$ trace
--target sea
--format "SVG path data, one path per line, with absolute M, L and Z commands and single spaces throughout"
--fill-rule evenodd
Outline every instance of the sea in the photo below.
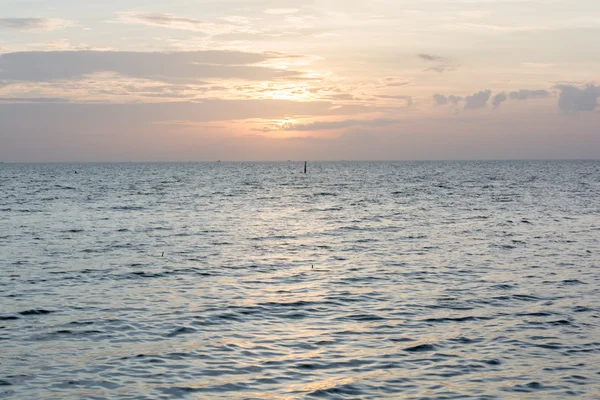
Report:
M 306 175 L 303 162 L 229 163 L 0 164 L 0 399 L 22 399 L 600 399 L 600 161 L 309 162 Z

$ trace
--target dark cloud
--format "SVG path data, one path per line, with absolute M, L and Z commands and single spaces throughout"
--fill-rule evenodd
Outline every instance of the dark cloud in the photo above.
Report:
M 449 97 L 448 95 L 448 100 L 452 105 L 456 106 L 459 102 L 463 100 L 463 97 L 461 96 L 450 95 Z
M 441 106 L 449 104 L 453 106 L 456 106 L 459 102 L 463 100 L 463 97 L 459 96 L 451 95 L 447 96 L 439 94 L 435 94 L 433 95 L 434 105 L 439 106 Z
M 465 100 L 465 109 L 475 109 L 487 107 L 487 102 L 492 98 L 492 105 L 495 110 L 504 102 L 511 100 L 526 100 L 532 98 L 545 98 L 550 97 L 550 93 L 546 90 L 524 90 L 514 91 L 509 93 L 503 92 L 498 93 L 491 97 L 491 90 L 486 90 L 484 91 L 480 91 L 463 99 L 462 97 L 453 95 L 446 96 L 441 94 L 435 94 L 433 97 L 434 105 L 441 106 L 448 104 L 455 106 L 460 102 Z
M 503 102 L 507 100 L 509 98 L 508 97 L 505 92 L 502 92 L 495 95 L 492 100 L 492 105 L 494 109 L 498 108 L 501 104 Z
M 445 65 L 439 65 L 431 67 L 425 70 L 426 71 L 433 71 L 439 73 L 449 72 L 457 69 L 457 66 L 455 65 L 447 64 Z
M 268 80 L 298 76 L 299 72 L 252 65 L 259 62 L 281 57 L 275 53 L 252 53 L 236 51 L 157 52 L 81 51 L 58 51 L 54 52 L 22 52 L 0 54 L 0 79 L 19 81 L 45 81 L 75 79 L 97 72 L 113 72 L 130 77 L 151 79 L 169 82 L 196 82 L 200 79 L 213 78 L 232 78 L 252 80 Z
M 324 121 L 305 124 L 299 124 L 289 125 L 285 127 L 285 130 L 298 131 L 310 131 L 329 130 L 333 130 L 359 126 L 366 127 L 380 127 L 392 125 L 401 122 L 401 121 L 393 119 L 378 118 L 380 119 L 366 120 L 361 120 L 351 119 L 339 121 Z
M 433 55 L 429 54 L 421 53 L 417 55 L 420 58 L 427 61 L 438 61 L 445 60 L 445 58 L 440 56 Z
M 550 93 L 546 90 L 521 90 L 517 91 L 514 91 L 509 94 L 511 100 L 526 100 L 530 98 L 546 98 L 550 96 Z
M 558 105 L 562 113 L 569 114 L 581 111 L 594 111 L 598 106 L 598 99 L 600 96 L 600 86 L 588 85 L 582 88 L 569 85 L 558 85 L 557 87 L 560 91 L 559 101 Z
M 480 91 L 472 95 L 465 98 L 465 104 L 464 109 L 477 109 L 486 107 L 489 99 L 491 95 L 491 90 L 486 90 L 484 91 Z
M 448 104 L 448 99 L 446 96 L 439 94 L 433 94 L 434 104 L 439 106 Z
M 0 18 L 0 28 L 13 29 L 28 31 L 47 31 L 70 25 L 70 21 L 58 19 L 42 18 Z
M 429 54 L 421 53 L 416 56 L 426 61 L 436 63 L 431 67 L 426 69 L 425 71 L 433 71 L 438 73 L 442 73 L 451 71 L 456 70 L 459 66 L 453 59 Z

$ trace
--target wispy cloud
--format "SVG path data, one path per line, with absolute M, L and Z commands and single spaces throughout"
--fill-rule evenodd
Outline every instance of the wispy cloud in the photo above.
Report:
M 528 62 L 524 62 L 520 64 L 524 67 L 531 68 L 550 68 L 555 66 L 557 64 L 549 63 L 540 63 Z
M 73 24 L 73 22 L 68 20 L 51 18 L 0 18 L 0 28 L 22 30 L 20 31 L 42 32 L 51 31 L 67 27 Z
M 455 23 L 453 24 L 447 24 L 443 25 L 444 28 L 449 29 L 456 29 L 479 30 L 497 32 L 531 32 L 535 31 L 548 30 L 548 27 L 540 26 L 518 25 L 502 25 L 494 24 L 472 23 Z
M 381 88 L 388 87 L 399 87 L 406 86 L 412 83 L 411 79 L 392 77 L 386 77 L 380 81 L 381 83 Z
M 3 103 L 65 103 L 69 101 L 63 98 L 49 97 L 0 97 L 0 102 Z
M 420 54 L 416 55 L 420 58 L 427 61 L 437 61 L 444 60 L 444 57 L 428 54 L 424 53 L 420 53 Z
M 272 80 L 286 77 L 290 78 L 301 75 L 296 71 L 256 65 L 256 64 L 280 57 L 279 53 L 254 53 L 235 51 L 156 52 L 81 51 L 55 51 L 53 52 L 30 52 L 8 53 L 0 55 L 0 79 L 19 81 L 46 81 L 78 79 L 91 74 L 101 72 L 112 72 L 126 76 L 170 82 L 194 83 L 201 79 L 217 78 L 222 79 L 257 80 Z
M 266 9 L 263 11 L 265 14 L 278 15 L 295 14 L 300 10 L 296 8 L 268 8 L 270 9 Z
M 432 71 L 436 72 L 441 73 L 452 71 L 458 69 L 459 65 L 456 61 L 451 58 L 425 53 L 418 53 L 417 57 L 425 61 L 435 64 L 424 71 Z
M 213 35 L 237 32 L 248 32 L 247 28 L 242 25 L 246 25 L 238 20 L 238 24 L 233 23 L 223 24 L 209 22 L 187 17 L 181 17 L 166 13 L 123 12 L 118 14 L 117 20 L 112 22 L 131 24 L 141 24 L 149 26 L 161 27 L 171 29 L 199 32 L 209 35 Z M 233 22 L 230 18 L 229 22 Z
M 459 16 L 470 19 L 478 19 L 483 18 L 492 14 L 492 12 L 487 10 L 467 10 L 459 12 Z
M 377 98 L 387 99 L 398 100 L 402 100 L 406 101 L 407 106 L 412 106 L 413 102 L 412 96 L 402 95 L 376 95 Z
M 363 127 L 382 127 L 397 124 L 401 122 L 401 120 L 395 119 L 377 118 L 379 119 L 365 120 L 349 119 L 338 121 L 321 121 L 305 124 L 287 124 L 282 127 L 283 130 L 296 131 L 311 131 L 334 130 L 360 126 Z

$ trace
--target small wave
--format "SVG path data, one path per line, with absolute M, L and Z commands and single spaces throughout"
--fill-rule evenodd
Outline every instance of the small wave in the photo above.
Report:
M 508 391 L 521 392 L 531 392 L 545 390 L 552 389 L 537 382 L 531 382 L 524 385 L 516 385 L 512 388 L 507 390 Z
M 158 389 L 162 392 L 167 395 L 171 396 L 171 398 L 178 397 L 186 397 L 194 393 L 200 393 L 204 392 L 211 393 L 234 392 L 239 392 L 247 390 L 247 385 L 240 383 L 228 383 L 226 384 L 202 387 L 176 387 L 164 388 Z
M 556 313 L 550 312 L 545 312 L 542 311 L 538 312 L 530 312 L 518 313 L 515 315 L 520 316 L 527 316 L 544 317 L 549 316 L 556 315 Z
M 32 310 L 28 310 L 20 312 L 19 313 L 19 314 L 24 316 L 39 315 L 45 315 L 50 314 L 55 312 L 56 311 L 52 311 L 43 309 L 30 309 Z
M 53 332 L 35 336 L 32 338 L 37 341 L 42 341 L 53 340 L 57 337 L 82 337 L 100 334 L 106 333 L 98 330 L 87 330 L 79 331 L 68 329 L 62 329 Z
M 364 392 L 356 386 L 351 384 L 341 384 L 343 385 L 338 385 L 325 389 L 319 389 L 309 393 L 307 395 L 313 397 L 317 397 L 332 398 L 333 395 L 335 398 L 347 396 L 360 396 Z
M 411 342 L 415 341 L 414 339 L 408 338 L 390 338 L 389 340 L 392 342 L 396 343 L 400 343 Z
M 566 320 L 557 320 L 553 321 L 529 321 L 530 324 L 537 325 L 545 325 L 564 326 L 573 324 L 570 321 Z
M 423 344 L 419 345 L 410 347 L 404 349 L 404 351 L 411 352 L 427 352 L 434 351 L 438 348 L 434 345 L 430 344 Z
M 466 322 L 475 321 L 490 320 L 494 318 L 492 317 L 481 317 L 471 316 L 468 316 L 464 317 L 457 317 L 429 318 L 422 321 L 427 322 L 440 323 L 451 322 Z
M 490 289 L 504 290 L 508 290 L 513 289 L 513 286 L 509 284 L 498 284 L 490 287 Z
M 313 194 L 313 196 L 338 196 L 338 194 L 329 192 L 321 192 Z
M 166 275 L 163 273 L 154 273 L 142 271 L 137 271 L 126 275 L 124 276 L 143 278 L 152 278 L 163 277 Z
M 7 316 L 0 316 L 0 321 L 4 321 L 15 320 L 21 319 L 20 318 L 16 316 L 9 315 Z
M 379 316 L 374 314 L 357 314 L 355 315 L 351 315 L 340 319 L 349 319 L 357 321 L 361 321 L 365 322 L 372 321 L 378 321 L 385 320 L 385 318 Z
M 187 334 L 195 333 L 196 331 L 195 329 L 188 327 L 181 327 L 176 329 L 165 335 L 165 337 L 171 338 L 174 337 Z
M 561 282 L 561 284 L 565 286 L 570 285 L 582 285 L 586 284 L 586 283 L 576 279 L 569 279 Z
M 582 312 L 589 312 L 594 311 L 593 309 L 583 306 L 577 306 L 573 308 L 573 312 L 581 313 Z
M 115 206 L 110 208 L 113 210 L 120 211 L 135 211 L 144 210 L 145 208 L 146 207 L 138 206 Z

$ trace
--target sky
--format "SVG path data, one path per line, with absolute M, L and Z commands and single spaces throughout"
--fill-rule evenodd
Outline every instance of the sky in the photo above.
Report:
M 600 159 L 600 1 L 593 0 L 307 0 L 302 2 L 287 0 L 119 0 L 0 0 L 0 162 L 367 160 L 540 159 Z

